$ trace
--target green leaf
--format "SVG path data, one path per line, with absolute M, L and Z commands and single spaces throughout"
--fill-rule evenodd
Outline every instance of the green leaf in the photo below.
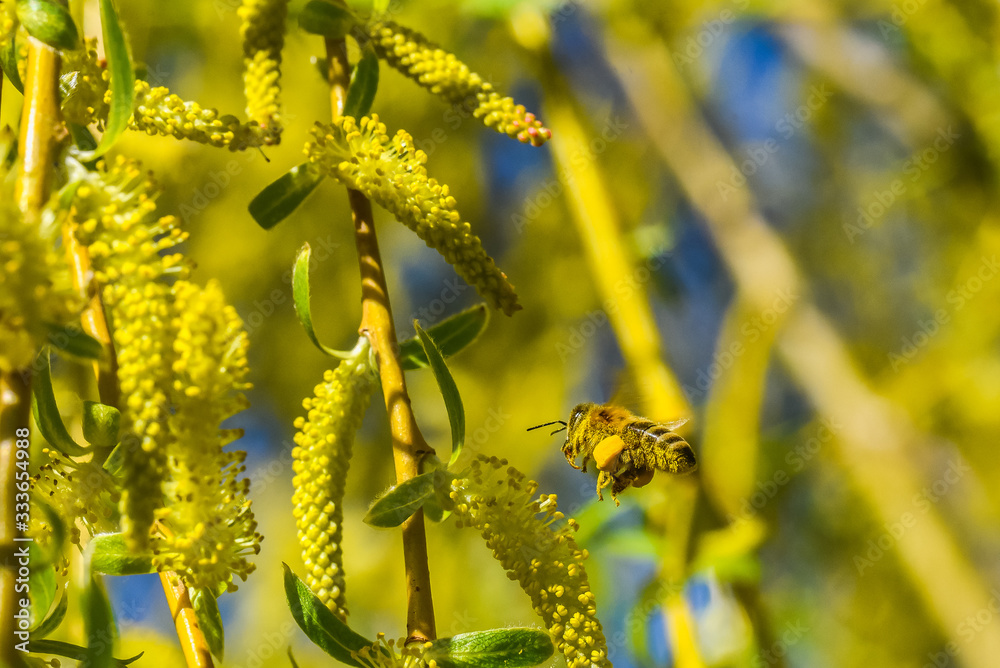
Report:
M 418 322 L 414 320 L 414 326 L 443 397 L 447 411 L 451 428 L 452 444 L 452 450 L 449 465 L 454 464 L 460 455 L 464 443 L 465 433 L 465 420 L 464 409 L 458 389 L 439 349 L 429 335 L 420 326 Z
M 331 612 L 291 570 L 284 562 L 284 586 L 289 607 L 296 622 L 310 640 L 328 654 L 342 663 L 352 666 L 362 666 L 351 656 L 352 652 L 374 644 L 354 631 Z
M 55 348 L 76 357 L 86 359 L 99 359 L 103 354 L 103 346 L 98 340 L 85 333 L 79 326 L 72 324 L 63 326 L 49 323 L 47 326 L 49 330 L 47 337 L 48 342 Z
M 67 127 L 74 142 L 81 151 L 93 151 L 97 148 L 98 143 L 93 134 L 87 127 L 74 123 L 67 123 Z
M 119 533 L 101 534 L 94 536 L 88 545 L 86 550 L 88 554 L 92 571 L 117 576 L 143 574 L 154 572 L 152 560 L 152 554 L 137 554 L 127 546 L 123 534 Z
M 358 18 L 345 7 L 323 0 L 310 0 L 302 10 L 299 16 L 299 26 L 306 32 L 323 36 L 332 39 L 342 38 L 349 34 L 354 26 L 358 24 Z
M 44 639 L 30 640 L 28 646 L 29 653 L 60 656 L 78 661 L 85 661 L 87 657 L 87 649 L 67 642 Z M 113 659 L 114 665 L 120 667 L 127 666 L 142 657 L 144 652 L 128 659 Z M 96 668 L 96 664 L 84 664 L 91 668 Z
M 83 660 L 88 668 L 110 668 L 116 664 L 113 654 L 113 647 L 118 634 L 109 600 L 100 579 L 91 574 L 88 584 L 81 593 L 81 602 L 87 646 Z
M 34 420 L 42 435 L 48 443 L 64 454 L 71 456 L 79 456 L 87 454 L 89 450 L 77 444 L 67 431 L 59 413 L 52 387 L 48 351 L 44 350 L 36 357 L 35 372 L 32 378 L 32 412 Z
M 68 609 L 68 597 L 66 591 L 66 585 L 59 592 L 59 597 L 55 606 L 43 620 L 30 630 L 30 637 L 40 639 L 50 634 L 56 630 L 62 622 Z
M 535 666 L 548 660 L 554 654 L 554 648 L 547 632 L 538 629 L 522 628 L 510 628 L 461 634 L 453 637 L 434 640 L 423 656 L 425 663 L 434 660 L 440 668 L 513 668 Z
M 92 445 L 109 448 L 114 447 L 118 442 L 118 437 L 120 422 L 120 412 L 116 408 L 98 402 L 83 401 L 83 432 L 85 440 Z
M 435 477 L 436 471 L 430 471 L 414 477 L 392 488 L 384 495 L 376 500 L 364 518 L 364 522 L 375 527 L 388 528 L 398 526 L 411 516 L 429 499 L 433 498 L 435 493 Z
M 454 502 L 451 496 L 451 484 L 454 479 L 454 475 L 450 474 L 444 467 L 433 470 L 434 478 L 434 494 L 424 502 L 423 507 L 426 518 L 434 522 L 441 522 L 449 516 L 454 507 Z
M 54 508 L 36 495 L 33 501 L 43 513 L 51 529 L 51 539 L 47 546 L 48 553 L 41 563 L 56 563 L 62 555 L 62 550 L 66 537 L 66 531 L 65 524 L 62 518 Z
M 489 319 L 488 309 L 485 304 L 479 304 L 448 318 L 425 330 L 445 357 L 451 357 L 476 340 L 485 329 Z M 399 346 L 399 359 L 404 370 L 411 370 L 429 367 L 428 360 L 418 337 L 414 336 L 401 342 Z
M 118 478 L 122 473 L 124 462 L 124 449 L 127 444 L 125 440 L 114 447 L 102 466 L 111 476 Z
M 6 43 L 0 52 L 0 67 L 11 84 L 23 95 L 23 83 L 20 78 L 18 66 L 18 61 L 19 55 L 15 39 L 11 38 Z
M 71 15 L 67 7 L 51 0 L 17 0 L 16 9 L 17 18 L 31 36 L 56 49 L 67 50 L 76 48 L 79 43 L 79 34 Z
M 329 348 L 320 342 L 314 331 L 311 314 L 310 295 L 309 268 L 311 253 L 311 246 L 306 242 L 298 253 L 293 268 L 292 282 L 293 288 L 293 299 L 296 313 L 308 336 L 315 346 L 328 355 L 342 359 L 347 359 L 351 357 L 352 353 Z
M 377 91 L 379 80 L 379 65 L 378 58 L 371 44 L 366 44 L 361 57 L 353 68 L 344 107 L 344 115 L 359 118 L 369 113 Z
M 324 177 L 318 170 L 313 169 L 309 163 L 303 163 L 293 168 L 263 189 L 251 202 L 248 208 L 249 212 L 260 227 L 270 229 L 290 215 L 314 190 Z
M 54 565 L 50 562 L 46 563 L 39 547 L 32 542 L 29 546 L 29 561 L 32 565 L 28 578 L 28 591 L 30 595 L 30 605 L 31 625 L 40 625 L 44 620 L 51 607 L 57 592 L 56 575 Z
M 104 132 L 98 145 L 93 151 L 82 153 L 77 156 L 81 162 L 89 162 L 101 156 L 111 148 L 127 127 L 129 119 L 133 112 L 135 76 L 134 70 L 125 36 L 112 0 L 99 0 L 104 45 L 110 78 L 110 88 L 111 98 L 109 115 Z
M 192 604 L 199 626 L 204 634 L 211 653 L 221 661 L 224 656 L 224 629 L 216 598 L 212 592 L 202 588 L 190 590 Z

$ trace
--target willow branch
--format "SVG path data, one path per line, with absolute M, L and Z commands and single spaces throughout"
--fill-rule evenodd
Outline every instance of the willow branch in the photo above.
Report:
M 362 281 L 362 318 L 360 333 L 369 339 L 377 360 L 385 404 L 389 419 L 397 484 L 419 475 L 421 459 L 433 451 L 426 443 L 416 423 L 402 370 L 397 356 L 398 346 L 381 258 L 369 200 L 358 191 L 348 190 Z M 436 637 L 426 543 L 423 511 L 419 510 L 402 525 L 403 550 L 407 589 L 407 642 L 422 642 Z M 333 118 L 342 115 L 350 74 L 344 39 L 326 41 Z
M 22 122 L 19 141 L 20 165 L 15 196 L 24 219 L 29 225 L 37 225 L 41 217 L 41 210 L 48 198 L 52 159 L 60 125 L 57 87 L 60 63 L 58 53 L 33 38 L 29 38 L 27 71 Z M 15 616 L 20 597 L 15 593 L 17 561 L 13 557 L 16 541 L 23 536 L 26 526 L 16 521 L 17 493 L 16 482 L 18 429 L 29 429 L 30 401 L 30 368 L 7 372 L 0 381 L 0 496 L 0 546 L 5 566 L 0 574 L 0 650 L 5 666 L 23 665 L 19 653 L 14 647 Z

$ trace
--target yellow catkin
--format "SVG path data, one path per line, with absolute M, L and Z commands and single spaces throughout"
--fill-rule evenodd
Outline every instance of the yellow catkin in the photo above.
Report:
M 137 164 L 120 157 L 110 166 L 102 163 L 98 171 L 86 173 L 77 191 L 70 214 L 76 237 L 88 248 L 97 284 L 103 286 L 103 299 L 109 313 L 118 364 L 118 377 L 121 390 L 123 469 L 125 474 L 121 501 L 122 527 L 132 548 L 147 549 L 155 511 L 162 506 L 161 488 L 171 435 L 164 428 L 170 409 L 168 393 L 172 377 L 169 362 L 172 341 L 169 326 L 171 315 L 170 285 L 160 280 L 168 274 L 183 277 L 187 272 L 180 255 L 168 251 L 186 237 L 177 227 L 176 218 L 155 218 L 155 188 Z
M 557 508 L 555 495 L 535 495 L 537 484 L 500 459 L 481 456 L 474 461 L 469 476 L 453 481 L 451 496 L 455 502 L 454 514 L 459 525 L 477 528 L 496 558 L 506 570 L 509 578 L 518 582 L 531 599 L 534 610 L 542 619 L 557 650 L 564 654 L 569 668 L 583 668 L 589 666 L 611 666 L 606 642 L 596 610 L 596 604 L 583 564 L 588 552 L 579 548 L 571 534 L 579 526 L 572 520 L 558 529 L 553 524 L 564 516 Z
M 132 115 L 129 120 L 129 128 L 152 135 L 166 136 L 218 147 L 226 147 L 234 151 L 276 143 L 275 129 L 255 121 L 248 123 L 241 122 L 235 115 L 223 115 L 216 109 L 203 107 L 196 102 L 185 100 L 162 86 L 151 86 L 147 81 L 137 80 L 134 85 L 135 97 Z M 96 40 L 84 40 L 81 49 L 63 52 L 61 85 L 62 109 L 67 120 L 81 125 L 102 124 L 107 120 L 110 104 L 109 75 L 105 65 L 97 59 Z
M 171 444 L 163 490 L 167 505 L 157 513 L 169 530 L 155 546 L 155 563 L 159 570 L 177 571 L 189 586 L 214 590 L 225 584 L 231 592 L 237 588 L 232 576 L 245 580 L 255 567 L 246 557 L 259 553 L 261 536 L 255 531 L 256 525 L 247 497 L 249 481 L 239 477 L 243 472 L 244 451 L 224 451 L 224 446 L 242 435 L 242 431 L 218 429 L 222 422 L 248 405 L 243 392 L 251 387 L 247 381 L 247 335 L 234 308 L 226 303 L 218 284 L 212 281 L 204 288 L 187 281 L 178 281 L 171 287 L 172 385 L 168 391 L 172 411 L 166 422 Z
M 84 304 L 73 288 L 65 265 L 56 251 L 54 239 L 45 237 L 39 228 L 26 223 L 15 203 L 11 179 L 0 155 L 0 371 L 7 373 L 30 365 L 40 347 L 46 343 L 52 326 L 61 327 L 77 322 Z M 0 147 L 6 145 L 10 135 L 0 137 Z
M 123 459 L 122 528 L 134 549 L 152 549 L 157 569 L 176 571 L 189 586 L 214 590 L 237 588 L 233 578 L 245 579 L 254 568 L 247 557 L 258 552 L 260 539 L 247 496 L 248 481 L 240 478 L 245 452 L 223 450 L 240 432 L 218 428 L 222 421 L 245 407 L 247 338 L 239 318 L 214 282 L 203 288 L 186 280 L 188 268 L 180 255 L 169 251 L 185 238 L 173 217 L 155 218 L 155 188 L 137 164 L 120 157 L 113 165 L 100 164 L 96 172 L 82 173 L 71 214 L 77 238 L 88 247 L 96 281 L 103 286 L 103 297 L 110 314 L 119 367 L 123 421 Z M 156 519 L 167 529 L 152 540 L 149 530 Z
M 244 84 L 247 103 L 246 113 L 251 122 L 257 123 L 264 131 L 266 144 L 278 143 L 281 131 L 279 100 L 280 96 L 280 67 L 288 0 L 243 0 L 238 12 L 241 19 L 240 33 L 243 40 L 244 72 Z
M 386 126 L 374 115 L 357 121 L 351 117 L 340 117 L 332 124 L 317 124 L 313 129 L 313 140 L 306 145 L 306 154 L 317 169 L 335 178 L 348 187 L 358 190 L 390 212 L 453 265 L 457 273 L 494 307 L 509 315 L 520 308 L 514 288 L 484 249 L 480 239 L 472 233 L 470 224 L 462 221 L 456 202 L 448 187 L 427 176 L 425 153 L 414 147 L 412 137 L 402 129 L 391 139 L 386 133 Z
M 390 21 L 377 21 L 367 26 L 368 35 L 377 54 L 393 67 L 432 93 L 471 113 L 488 127 L 523 142 L 539 146 L 551 138 L 551 133 L 535 116 L 509 97 L 503 96 L 455 56 L 434 44 L 421 34 Z
M 368 362 L 368 339 L 361 338 L 351 357 L 325 373 L 323 382 L 315 387 L 315 397 L 304 400 L 303 405 L 308 412 L 307 416 L 296 420 L 295 447 L 293 451 L 294 490 L 293 501 L 298 537 L 306 570 L 305 582 L 327 607 L 341 619 L 346 619 L 347 613 L 344 603 L 345 588 L 342 547 L 343 497 L 354 437 L 370 401 L 375 379 Z

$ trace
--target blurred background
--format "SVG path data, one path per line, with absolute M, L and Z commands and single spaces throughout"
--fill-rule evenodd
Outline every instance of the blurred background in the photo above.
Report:
M 508 458 L 584 525 L 579 535 L 615 666 L 995 666 L 1000 656 L 1000 367 L 998 165 L 1000 158 L 1000 8 L 983 1 L 769 2 L 410 0 L 391 4 L 392 18 L 429 36 L 540 116 L 554 132 L 550 145 L 534 149 L 489 131 L 383 65 L 374 108 L 391 131 L 405 127 L 428 156 L 428 173 L 450 186 L 462 213 L 518 289 L 524 310 L 509 318 L 495 314 L 482 339 L 451 362 L 467 410 L 467 449 Z M 313 248 L 313 309 L 321 340 L 350 348 L 360 319 L 358 269 L 344 190 L 326 182 L 290 220 L 266 233 L 246 214 L 247 203 L 266 185 L 300 161 L 311 124 L 330 119 L 328 92 L 312 60 L 322 43 L 297 30 L 293 1 L 283 69 L 285 134 L 279 147 L 240 154 L 130 132 L 116 150 L 143 158 L 162 184 L 161 209 L 186 221 L 198 282 L 217 278 L 245 321 L 251 338 L 252 407 L 230 422 L 244 430 L 254 508 L 266 539 L 251 580 L 220 600 L 227 631 L 227 667 L 287 666 L 286 645 L 304 667 L 331 664 L 295 627 L 284 601 L 280 561 L 302 572 L 291 514 L 292 422 L 331 362 L 310 344 L 293 313 L 289 281 L 293 254 L 307 240 Z M 594 479 L 566 466 L 558 437 L 525 428 L 567 416 L 577 402 L 613 400 L 660 421 L 691 417 L 683 432 L 700 455 L 699 473 L 623 493 L 621 507 L 595 501 Z M 146 63 L 149 82 L 227 113 L 243 113 L 237 2 L 119 2 L 135 58 Z M 399 534 L 361 523 L 369 502 L 394 481 L 384 409 L 375 399 L 355 448 L 344 523 L 350 625 L 365 634 L 403 635 L 405 598 Z M 438 633 L 538 624 L 526 597 L 495 563 L 478 535 L 446 523 L 427 527 Z M 402 337 L 476 302 L 476 295 L 443 260 L 384 212 L 376 212 L 397 327 Z M 108 578 L 124 635 L 122 656 L 148 651 L 136 665 L 182 665 L 158 579 L 150 577 Z M 443 402 L 427 371 L 408 376 L 419 423 L 430 443 L 446 453 L 450 434 Z M 5 96 L 5 119 L 14 113 L 14 94 Z

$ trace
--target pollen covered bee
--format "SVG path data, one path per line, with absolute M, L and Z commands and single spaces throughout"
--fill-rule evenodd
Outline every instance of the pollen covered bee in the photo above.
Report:
M 568 423 L 560 420 L 533 427 L 528 431 L 553 424 L 563 424 L 553 434 L 566 429 L 567 435 L 562 451 L 572 467 L 586 471 L 588 463 L 593 459 L 598 469 L 597 491 L 599 498 L 603 500 L 602 490 L 610 485 L 613 500 L 620 506 L 617 496 L 629 486 L 642 487 L 650 482 L 656 470 L 675 474 L 690 473 L 698 467 L 692 447 L 673 430 L 685 423 L 686 419 L 665 423 L 659 423 L 638 416 L 619 406 L 608 404 L 582 403 L 572 409 Z M 575 463 L 581 456 L 581 466 Z

